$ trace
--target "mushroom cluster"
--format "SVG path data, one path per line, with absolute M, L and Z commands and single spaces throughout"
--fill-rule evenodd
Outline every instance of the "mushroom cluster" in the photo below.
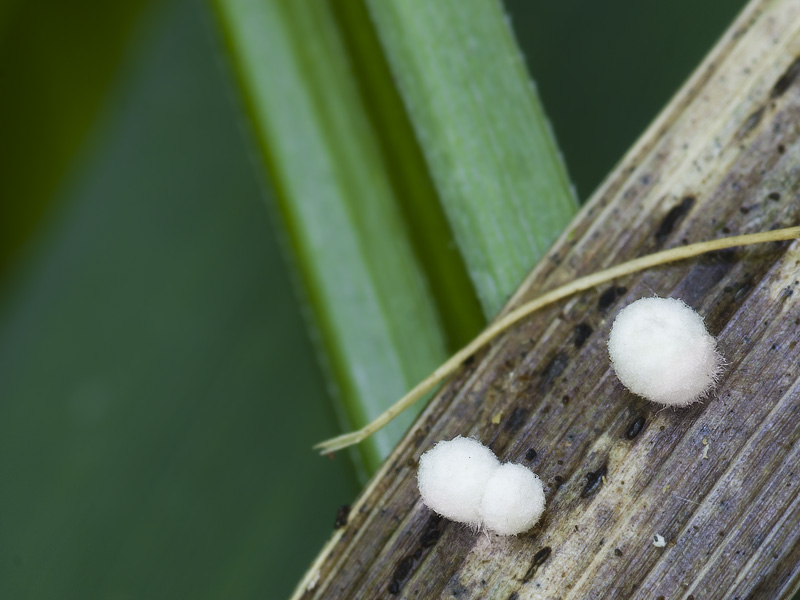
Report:
M 501 463 L 490 449 L 474 439 L 459 436 L 451 440 L 439 442 L 420 457 L 418 473 L 418 487 L 425 505 L 442 516 L 477 528 L 484 527 L 488 530 L 501 535 L 515 535 L 528 530 L 538 521 L 545 508 L 545 497 L 541 480 L 527 468 L 519 464 Z
M 658 403 L 675 406 L 685 406 L 706 396 L 716 382 L 724 362 L 716 348 L 716 341 L 707 331 L 702 317 L 679 299 L 653 297 L 640 299 L 623 308 L 614 320 L 608 342 L 608 350 L 613 368 L 622 384 L 633 393 Z M 444 517 L 503 535 L 515 535 L 528 530 L 540 519 L 546 505 L 542 480 L 521 464 L 501 463 L 490 449 L 474 439 L 459 436 L 451 440 L 439 442 L 420 457 L 418 475 L 418 485 L 424 504 Z M 656 536 L 655 546 L 663 545 L 663 538 Z
M 718 377 L 723 361 L 716 349 L 716 341 L 707 331 L 702 317 L 680 299 L 652 297 L 637 300 L 621 310 L 614 321 L 608 342 L 608 349 L 613 368 L 622 384 L 631 392 L 652 401 L 667 405 L 685 406 L 706 396 Z

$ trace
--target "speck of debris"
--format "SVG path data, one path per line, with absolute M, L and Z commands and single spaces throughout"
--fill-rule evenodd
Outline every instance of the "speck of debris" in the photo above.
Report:
M 334 529 L 338 529 L 344 527 L 347 523 L 350 511 L 350 505 L 345 504 L 340 506 L 337 510 L 336 516 L 335 518 Z
M 309 592 L 313 590 L 317 585 L 320 579 L 320 573 L 318 569 L 314 574 L 314 575 L 310 580 L 306 587 L 306 591 Z
M 614 553 L 617 556 L 621 556 L 623 555 L 622 551 L 618 548 L 615 548 Z
M 659 534 L 655 534 L 653 537 L 653 544 L 655 547 L 662 548 L 666 546 L 666 542 L 664 537 Z
M 646 420 L 644 416 L 639 416 L 632 422 L 631 422 L 626 431 L 625 435 L 627 439 L 631 440 L 636 438 L 643 430 L 646 424 Z
M 708 459 L 709 443 L 706 437 L 702 439 L 703 449 L 703 453 L 701 459 Z
M 564 478 L 560 475 L 555 475 L 553 479 L 556 485 L 556 489 L 558 489 L 562 486 L 564 482 Z
M 500 423 L 502 418 L 503 413 L 504 412 L 500 411 L 493 415 L 491 419 L 491 423 L 496 425 Z
M 537 453 L 535 449 L 533 448 L 529 448 L 526 453 L 525 455 L 525 459 L 529 461 L 534 461 L 537 457 Z

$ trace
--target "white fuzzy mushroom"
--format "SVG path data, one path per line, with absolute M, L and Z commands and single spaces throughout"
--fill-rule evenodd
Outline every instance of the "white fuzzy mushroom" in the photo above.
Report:
M 545 507 L 545 499 L 542 481 L 531 471 L 522 465 L 506 463 L 495 470 L 488 482 L 481 502 L 480 513 L 483 525 L 489 530 L 502 535 L 515 535 L 528 530 L 540 519 Z
M 506 463 L 501 465 L 491 450 L 476 440 L 459 436 L 449 441 L 441 441 L 419 458 L 418 485 L 424 504 L 446 518 L 478 527 L 483 526 L 489 530 L 502 535 L 515 535 L 531 528 L 539 519 L 544 509 L 545 501 L 543 486 L 538 477 L 523 465 Z
M 716 349 L 716 341 L 707 331 L 702 317 L 679 299 L 654 297 L 637 300 L 621 310 L 614 321 L 608 343 L 609 354 L 614 369 L 621 383 L 633 393 L 664 405 L 684 406 L 704 397 L 713 386 L 724 362 Z
M 418 487 L 424 503 L 431 509 L 441 515 L 452 520 L 477 526 L 481 524 L 480 511 L 481 502 L 488 481 L 500 464 L 497 458 L 490 449 L 474 439 L 459 436 L 451 440 L 438 442 L 435 446 L 420 457 L 418 473 Z

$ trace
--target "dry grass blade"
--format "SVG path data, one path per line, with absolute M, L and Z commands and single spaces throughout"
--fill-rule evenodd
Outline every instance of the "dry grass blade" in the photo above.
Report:
M 694 257 L 711 252 L 742 246 L 800 238 L 800 227 L 790 227 L 771 231 L 728 237 L 657 252 L 580 278 L 549 292 L 514 309 L 487 328 L 471 342 L 452 356 L 425 379 L 378 417 L 361 429 L 329 439 L 314 446 L 323 454 L 328 454 L 360 442 L 383 427 L 399 414 L 411 406 L 447 377 L 455 372 L 464 361 L 511 327 L 540 309 L 579 292 L 610 282 L 617 278 L 657 266 Z
M 429 405 L 353 507 L 348 525 L 338 530 L 298 588 L 295 598 L 390 597 L 529 598 L 790 598 L 800 582 L 800 377 L 797 367 L 797 345 L 800 339 L 800 245 L 777 242 L 724 251 L 623 276 L 599 290 L 589 290 L 538 311 L 465 364 Z M 696 73 L 598 191 L 512 301 L 505 314 L 549 290 L 612 265 L 695 240 L 788 227 L 800 222 L 800 0 L 752 2 Z M 610 371 L 605 346 L 611 319 L 618 308 L 636 298 L 655 294 L 680 297 L 702 313 L 729 366 L 710 400 L 681 410 L 662 410 L 626 392 Z M 546 482 L 548 508 L 543 522 L 517 538 L 488 538 L 434 516 L 421 505 L 415 484 L 416 461 L 434 442 L 461 434 L 479 438 L 504 460 L 528 463 Z M 653 546 L 653 535 L 664 536 L 665 547 Z

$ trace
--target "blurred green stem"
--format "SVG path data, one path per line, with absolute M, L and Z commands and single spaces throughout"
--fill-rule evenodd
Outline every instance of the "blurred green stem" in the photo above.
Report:
M 232 56 L 279 201 L 279 211 L 302 278 L 332 379 L 336 384 L 347 428 L 368 422 L 422 378 L 446 356 L 444 332 L 423 271 L 413 251 L 375 131 L 370 126 L 337 23 L 328 3 L 311 0 L 216 0 Z M 392 430 L 361 447 L 361 455 L 368 471 L 374 471 L 415 415 L 410 415 Z
M 487 318 L 493 318 L 576 212 L 577 205 L 560 155 L 500 3 L 495 0 L 366 0 L 400 89 L 441 199 Z

